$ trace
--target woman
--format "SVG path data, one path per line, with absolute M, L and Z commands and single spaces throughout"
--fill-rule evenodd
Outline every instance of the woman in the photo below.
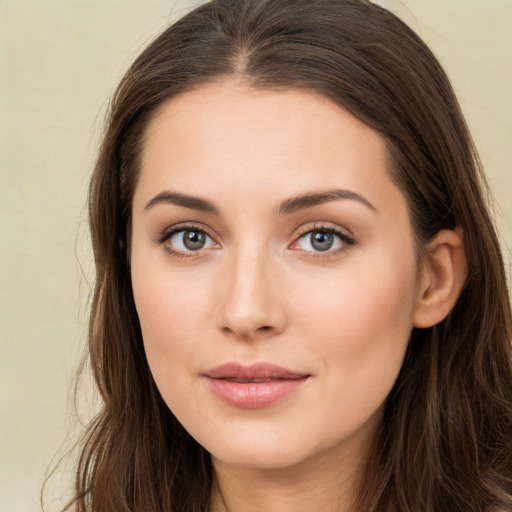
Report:
M 471 139 L 446 75 L 418 37 L 392 14 L 364 0 L 213 0 L 173 24 L 138 57 L 117 88 L 90 190 L 90 224 L 98 277 L 91 312 L 89 343 L 91 364 L 105 406 L 87 431 L 77 473 L 74 509 L 97 511 L 379 511 L 501 511 L 512 507 L 512 427 L 511 313 L 502 258 L 484 198 L 485 184 Z

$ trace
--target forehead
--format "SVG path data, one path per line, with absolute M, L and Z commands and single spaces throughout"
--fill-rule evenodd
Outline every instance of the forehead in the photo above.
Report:
M 209 84 L 171 99 L 161 105 L 149 123 L 144 136 L 140 178 L 136 194 L 141 191 L 146 198 L 166 188 L 178 188 L 184 193 L 225 195 L 246 200 L 263 195 L 265 199 L 296 195 L 311 190 L 327 188 L 346 188 L 372 195 L 382 195 L 395 186 L 389 176 L 386 144 L 380 135 L 326 98 L 310 91 L 295 89 L 276 91 L 256 89 L 234 81 L 228 81 Z

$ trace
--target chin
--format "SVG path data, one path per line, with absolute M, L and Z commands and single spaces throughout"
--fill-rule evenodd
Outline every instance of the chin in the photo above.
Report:
M 304 442 L 300 443 L 292 436 L 273 435 L 268 432 L 246 432 L 239 436 L 226 432 L 223 436 L 219 435 L 207 440 L 200 440 L 201 444 L 208 450 L 214 459 L 231 466 L 259 469 L 281 469 L 296 465 L 311 454 Z
M 226 452 L 220 450 L 215 453 L 211 453 L 214 460 L 219 461 L 226 465 L 244 468 L 266 470 L 276 470 L 289 468 L 297 465 L 308 457 L 296 451 L 290 453 L 282 449 L 273 449 L 267 446 L 252 450 L 237 450 L 232 447 Z

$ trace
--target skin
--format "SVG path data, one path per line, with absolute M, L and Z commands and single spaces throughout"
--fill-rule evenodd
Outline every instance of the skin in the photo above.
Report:
M 381 420 L 384 403 L 398 375 L 413 326 L 428 326 L 445 316 L 458 296 L 453 271 L 464 254 L 460 234 L 443 234 L 431 248 L 431 264 L 418 268 L 405 197 L 388 175 L 385 143 L 377 133 L 325 98 L 306 91 L 292 90 L 277 92 L 255 90 L 233 79 L 211 84 L 168 101 L 155 113 L 145 135 L 140 174 L 133 200 L 131 263 L 133 290 L 149 365 L 164 400 L 191 435 L 212 454 L 216 477 L 210 512 L 351 510 L 359 469 Z M 232 360 L 245 364 L 266 361 L 309 375 L 304 385 L 283 400 L 264 408 L 244 409 L 225 403 L 213 394 L 203 375 L 209 369 Z M 348 191 L 361 197 L 336 198 L 281 214 L 278 206 L 297 196 L 333 189 Z M 171 228 L 190 224 L 208 234 L 203 250 L 188 250 L 182 243 L 182 231 L 163 240 Z M 310 244 L 310 232 L 335 228 L 353 240 L 351 244 L 334 235 L 333 250 L 318 251 Z M 169 191 L 209 201 L 217 212 L 199 210 L 196 203 L 176 204 L 161 197 Z

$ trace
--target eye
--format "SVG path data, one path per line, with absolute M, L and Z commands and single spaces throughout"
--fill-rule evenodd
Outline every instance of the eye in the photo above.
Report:
M 195 228 L 188 228 L 186 229 L 176 229 L 166 234 L 161 242 L 165 242 L 169 245 L 171 250 L 184 253 L 191 252 L 195 252 L 213 247 L 215 244 L 211 237 L 203 230 Z
M 353 245 L 355 240 L 340 230 L 330 227 L 321 227 L 323 228 L 312 229 L 306 232 L 298 238 L 291 248 L 309 252 L 323 253 L 330 252 L 335 252 L 338 250 L 342 250 L 348 246 Z
M 342 242 L 338 236 L 331 232 L 325 231 L 312 231 L 300 237 L 297 242 L 298 247 L 303 250 L 325 252 L 340 247 Z

